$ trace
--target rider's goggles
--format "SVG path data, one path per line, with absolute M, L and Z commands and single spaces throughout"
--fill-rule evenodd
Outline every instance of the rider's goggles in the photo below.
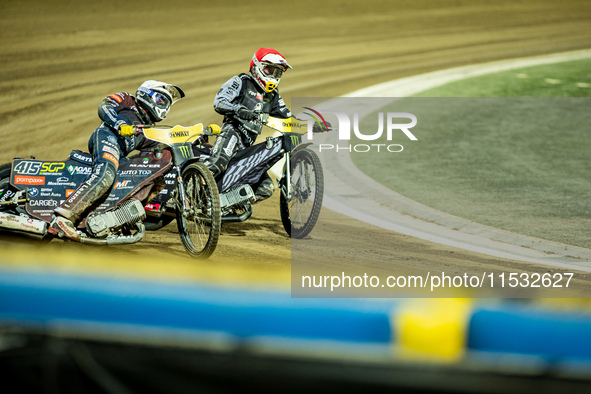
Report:
M 150 90 L 149 96 L 150 96 L 152 100 L 158 108 L 164 109 L 168 109 L 170 107 L 171 103 L 168 97 L 165 95 L 161 93 L 154 91 Z
M 283 69 L 277 67 L 272 65 L 265 65 L 263 68 L 263 73 L 267 76 L 268 76 L 272 77 L 276 79 L 280 79 L 283 73 Z

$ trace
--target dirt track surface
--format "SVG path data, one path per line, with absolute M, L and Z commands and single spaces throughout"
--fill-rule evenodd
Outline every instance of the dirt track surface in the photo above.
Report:
M 462 1 L 448 2 L 414 1 L 284 2 L 265 8 L 238 1 L 207 3 L 184 1 L 100 2 L 54 1 L 4 1 L 0 7 L 0 99 L 1 164 L 17 156 L 62 161 L 73 148 L 87 150 L 87 140 L 98 124 L 97 105 L 105 95 L 124 90 L 132 92 L 146 79 L 157 79 L 181 85 L 188 97 L 173 107 L 166 124 L 220 123 L 222 118 L 213 111 L 212 101 L 221 84 L 237 73 L 246 72 L 253 52 L 261 46 L 277 48 L 295 68 L 284 76 L 279 89 L 288 103 L 291 97 L 331 97 L 393 79 L 451 67 L 503 59 L 546 54 L 591 47 L 591 4 L 587 1 Z M 457 274 L 477 267 L 520 272 L 527 268 L 519 263 L 483 256 L 379 230 L 385 245 L 396 245 L 378 253 L 363 252 L 363 239 L 369 225 L 324 210 L 327 220 L 310 235 L 316 239 L 348 241 L 349 248 L 321 258 L 318 263 L 334 264 L 357 252 L 359 264 L 382 272 L 403 271 L 408 267 L 442 267 Z M 218 249 L 206 265 L 224 264 L 283 271 L 290 265 L 290 243 L 279 218 L 278 194 L 256 206 L 253 217 L 245 223 L 224 225 Z M 147 236 L 139 244 L 107 250 L 55 241 L 45 247 L 43 253 L 89 253 L 135 261 L 157 257 L 188 261 L 173 224 Z M 584 296 L 590 278 L 581 276 L 576 282 L 574 295 Z

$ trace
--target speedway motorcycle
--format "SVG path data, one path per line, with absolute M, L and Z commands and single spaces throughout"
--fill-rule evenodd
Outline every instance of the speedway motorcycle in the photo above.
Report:
M 233 222 L 243 222 L 253 214 L 253 205 L 256 201 L 253 185 L 257 185 L 262 175 L 275 165 L 279 166 L 283 163 L 281 175 L 277 182 L 280 193 L 280 214 L 283 226 L 288 235 L 295 238 L 303 238 L 311 232 L 315 225 L 321 210 L 324 187 L 324 179 L 320 161 L 316 153 L 309 149 L 310 143 L 302 143 L 302 136 L 307 130 L 307 124 L 294 118 L 282 119 L 265 116 L 261 120 L 265 126 L 274 130 L 274 135 L 265 141 L 238 152 L 228 164 L 226 171 L 215 178 L 220 193 L 221 217 L 222 223 Z M 166 180 L 166 187 L 146 207 L 147 214 L 146 225 L 149 230 L 156 230 L 168 224 L 178 216 L 175 211 L 177 206 L 170 197 L 171 190 L 174 186 L 175 173 L 168 173 Z M 210 156 L 211 148 L 208 144 L 207 134 L 193 143 L 194 155 L 204 161 Z
M 80 242 L 96 245 L 119 245 L 137 243 L 145 234 L 144 221 L 146 217 L 144 205 L 164 189 L 164 179 L 171 171 L 175 173 L 174 186 L 169 190 L 170 203 L 174 206 L 180 238 L 187 252 L 193 257 L 207 258 L 215 251 L 221 228 L 221 216 L 219 195 L 216 183 L 210 171 L 193 154 L 192 144 L 203 135 L 219 133 L 219 126 L 213 125 L 208 127 L 198 124 L 190 127 L 154 128 L 136 128 L 136 133 L 142 133 L 156 144 L 130 159 L 121 159 L 115 180 L 111 189 L 83 219 L 77 229 L 81 236 Z M 45 161 L 32 158 L 16 158 L 10 163 L 0 166 L 0 231 L 23 234 L 49 241 L 57 236 L 48 232 L 54 209 L 73 193 L 80 184 L 91 174 L 93 161 L 90 154 L 74 149 L 65 161 Z

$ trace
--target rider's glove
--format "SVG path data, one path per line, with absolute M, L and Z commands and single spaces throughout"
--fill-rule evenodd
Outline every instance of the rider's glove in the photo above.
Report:
M 245 107 L 241 107 L 236 111 L 236 115 L 240 118 L 248 121 L 256 119 L 259 116 L 253 111 L 252 111 Z
M 146 127 L 146 125 L 141 124 L 130 126 L 132 125 L 122 124 L 119 128 L 119 132 L 121 136 L 125 137 L 137 135 L 141 134 L 142 129 Z
M 134 126 L 125 124 L 121 124 L 119 127 L 119 134 L 123 137 L 129 137 L 134 135 Z
M 219 125 L 215 124 L 211 124 L 208 126 L 210 133 L 216 135 L 221 133 L 221 128 Z

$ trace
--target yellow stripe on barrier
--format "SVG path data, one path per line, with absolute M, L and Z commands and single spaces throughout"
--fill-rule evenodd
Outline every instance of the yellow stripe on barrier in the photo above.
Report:
M 466 343 L 466 338 L 472 302 L 468 299 L 421 299 L 419 300 L 411 300 L 403 305 L 393 318 L 392 326 L 395 330 L 397 350 L 402 357 L 425 359 L 431 359 L 439 361 L 454 361 L 463 356 Z

